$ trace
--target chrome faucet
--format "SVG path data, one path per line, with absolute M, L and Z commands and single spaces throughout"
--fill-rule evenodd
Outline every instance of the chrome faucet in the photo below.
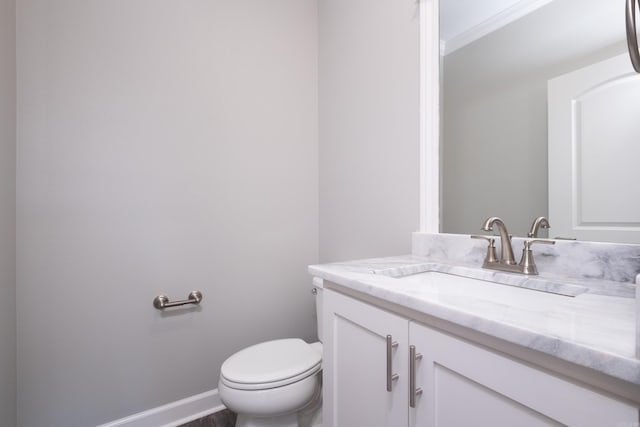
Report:
M 488 231 L 493 231 L 493 225 L 497 226 L 501 241 L 501 255 L 498 262 L 501 264 L 514 265 L 516 264 L 511 243 L 511 238 L 508 233 L 505 223 L 498 217 L 490 217 L 485 220 L 481 230 Z
M 533 238 L 537 238 L 538 236 L 538 232 L 540 228 L 546 229 L 550 228 L 550 225 L 547 218 L 543 216 L 540 216 L 534 220 L 533 224 L 532 224 L 530 232 L 528 233 L 528 237 Z
M 482 236 L 472 235 L 471 238 L 487 240 L 489 243 L 486 256 L 482 267 L 484 268 L 530 275 L 537 275 L 538 271 L 533 258 L 533 253 L 530 247 L 534 244 L 555 244 L 555 241 L 551 240 L 541 239 L 525 240 L 521 261 L 516 265 L 513 253 L 511 239 L 504 223 L 499 217 L 490 217 L 483 223 L 482 230 L 487 231 L 493 231 L 493 226 L 496 226 L 500 235 L 501 243 L 501 255 L 499 259 L 495 255 L 495 236 Z M 529 233 L 529 237 L 534 237 L 539 227 L 548 228 L 548 221 L 543 217 L 539 217 L 533 224 L 538 226 Z

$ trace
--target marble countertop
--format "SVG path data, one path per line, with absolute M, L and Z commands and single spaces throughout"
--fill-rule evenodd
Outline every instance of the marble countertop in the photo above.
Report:
M 467 265 L 450 265 L 414 255 L 408 255 L 310 266 L 308 271 L 314 276 L 362 293 L 499 338 L 508 342 L 538 351 L 640 386 L 640 361 L 636 356 L 636 284 L 590 280 L 564 280 L 554 275 L 533 277 L 487 270 Z M 456 279 L 456 277 L 472 278 L 477 280 Z

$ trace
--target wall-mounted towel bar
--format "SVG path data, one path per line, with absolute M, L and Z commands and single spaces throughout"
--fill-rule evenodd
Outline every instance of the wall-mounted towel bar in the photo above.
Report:
M 627 44 L 630 57 L 633 67 L 636 72 L 640 73 L 640 53 L 638 47 L 638 42 L 636 28 L 635 11 L 636 13 L 636 0 L 626 0 L 626 26 Z
M 154 298 L 153 302 L 153 306 L 157 309 L 161 310 L 166 308 L 180 306 L 190 304 L 198 305 L 203 298 L 202 292 L 195 290 L 190 292 L 187 300 L 183 300 L 172 302 L 170 302 L 168 297 L 164 295 L 159 295 Z

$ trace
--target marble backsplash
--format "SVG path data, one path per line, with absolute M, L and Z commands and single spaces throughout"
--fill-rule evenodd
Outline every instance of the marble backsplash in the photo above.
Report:
M 533 245 L 534 258 L 540 274 L 545 276 L 602 280 L 616 282 L 635 283 L 640 271 L 640 245 L 556 240 L 556 245 Z M 420 233 L 413 233 L 412 255 L 427 257 L 431 260 L 439 262 L 481 267 L 487 251 L 487 242 L 483 240 L 471 239 L 469 235 Z M 512 243 L 515 259 L 519 260 L 522 253 L 524 238 L 513 237 Z M 496 246 L 499 257 L 500 251 L 500 238 L 496 235 Z
M 640 359 L 640 244 L 625 244 L 556 240 L 556 245 L 533 245 L 534 257 L 540 276 L 552 278 L 566 278 L 589 282 L 609 282 L 612 287 L 617 283 L 635 284 L 636 314 L 636 357 Z M 438 234 L 415 232 L 412 237 L 412 255 L 426 257 L 431 261 L 449 264 L 481 267 L 487 250 L 487 242 L 483 240 L 471 239 L 469 235 L 445 234 Z M 522 251 L 524 238 L 514 237 L 512 243 L 515 258 L 519 261 Z M 496 235 L 496 246 L 499 257 L 500 255 L 500 238 Z

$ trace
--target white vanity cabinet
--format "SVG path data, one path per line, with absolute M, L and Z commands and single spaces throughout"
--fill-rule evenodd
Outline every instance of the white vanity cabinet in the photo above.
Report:
M 408 422 L 407 366 L 408 360 L 408 334 L 407 319 L 354 299 L 326 289 L 323 293 L 324 302 L 323 317 L 324 340 L 323 373 L 323 426 L 346 427 L 365 426 L 369 427 L 406 426 Z M 391 373 L 390 390 L 387 390 L 387 375 Z M 387 344 L 387 336 L 390 336 L 391 344 Z
M 437 427 L 478 426 L 557 426 L 602 427 L 639 426 L 638 408 L 575 382 L 557 376 L 518 360 L 345 295 L 325 288 L 324 321 L 324 427 L 385 426 Z M 415 365 L 415 387 L 422 390 L 415 400 L 415 407 L 410 407 L 410 345 L 418 354 Z M 392 373 L 399 376 L 392 381 L 392 391 L 386 389 L 387 365 L 387 334 L 398 344 L 391 351 Z
M 639 421 L 637 408 L 567 380 L 548 373 L 505 355 L 500 354 L 415 322 L 409 322 L 410 341 L 423 356 L 416 362 L 416 386 L 423 389 L 422 395 L 418 396 L 415 409 L 410 411 L 411 426 L 464 426 L 468 425 L 487 426 L 561 426 L 600 427 L 637 426 Z

